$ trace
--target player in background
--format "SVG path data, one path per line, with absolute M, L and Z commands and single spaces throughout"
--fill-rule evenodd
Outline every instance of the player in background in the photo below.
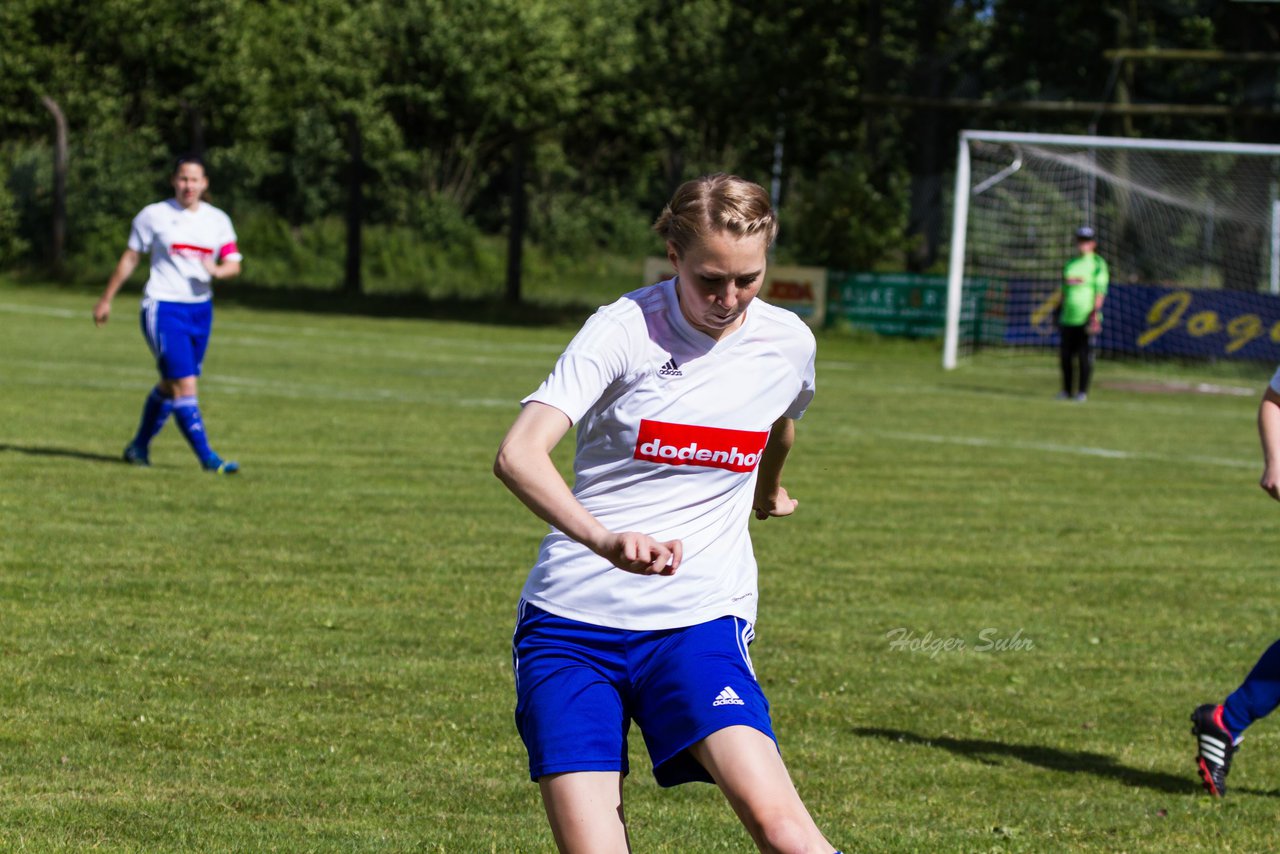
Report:
M 141 306 L 141 328 L 156 361 L 160 379 L 146 399 L 137 433 L 124 451 L 124 460 L 139 466 L 149 466 L 149 445 L 171 413 L 204 470 L 227 475 L 239 471 L 238 462 L 223 459 L 210 448 L 197 399 L 197 380 L 210 337 L 213 317 L 211 280 L 232 278 L 240 273 L 242 259 L 230 219 L 224 212 L 202 200 L 209 183 L 203 162 L 196 156 L 179 157 L 172 176 L 174 198 L 147 206 L 134 218 L 127 246 L 93 312 L 95 324 L 102 327 L 109 319 L 113 298 L 138 265 L 142 253 L 150 254 L 150 272 Z
M 1062 292 L 1058 318 L 1060 337 L 1060 360 L 1062 376 L 1062 389 L 1057 398 L 1084 402 L 1087 398 L 1094 360 L 1090 338 L 1101 332 L 1101 311 L 1109 285 L 1109 273 L 1107 263 L 1097 252 L 1097 238 L 1093 228 L 1084 225 L 1075 232 L 1078 252 L 1064 267 Z M 1074 381 L 1074 364 L 1078 362 L 1079 382 L 1077 387 Z
M 1220 797 L 1226 794 L 1226 780 L 1234 754 L 1248 726 L 1272 712 L 1280 703 L 1280 639 L 1265 651 L 1239 687 L 1221 705 L 1207 704 L 1199 706 L 1192 714 L 1192 734 L 1198 738 L 1197 763 L 1204 787 L 1214 796 Z M 1280 368 L 1272 378 L 1259 406 L 1258 427 L 1263 451 L 1264 469 L 1259 485 L 1272 498 L 1280 501 Z
M 818 829 L 794 788 L 777 746 L 766 701 L 748 656 L 756 615 L 757 585 L 748 521 L 790 515 L 798 505 L 781 484 L 782 468 L 795 437 L 794 420 L 802 416 L 814 393 L 815 338 L 799 318 L 757 298 L 778 224 L 764 189 L 732 175 L 710 175 L 682 184 L 655 223 L 677 277 L 627 294 L 591 317 L 561 355 L 548 379 L 528 398 L 496 455 L 495 473 L 528 508 L 552 526 L 522 592 L 513 644 L 517 722 L 559 851 L 565 852 L 629 852 L 621 790 L 627 766 L 627 732 L 633 719 L 642 733 L 660 786 L 700 781 L 717 783 L 761 851 L 832 854 L 833 847 Z M 554 466 L 550 452 L 575 424 L 577 435 L 572 491 Z

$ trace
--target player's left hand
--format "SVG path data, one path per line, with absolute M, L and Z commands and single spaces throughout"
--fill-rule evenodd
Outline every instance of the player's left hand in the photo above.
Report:
M 204 256 L 202 259 L 202 264 L 211 277 L 215 279 L 217 278 L 218 263 L 209 256 Z
M 790 497 L 784 487 L 779 486 L 776 492 L 770 496 L 757 496 L 753 508 L 757 519 L 764 520 L 773 517 L 781 517 L 791 515 L 799 504 L 798 500 Z
M 1270 496 L 1275 500 L 1280 501 L 1280 466 L 1274 466 L 1267 465 L 1259 482 L 1260 487 Z

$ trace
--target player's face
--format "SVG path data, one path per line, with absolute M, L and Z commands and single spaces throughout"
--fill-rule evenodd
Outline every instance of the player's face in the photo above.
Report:
M 758 293 L 763 282 L 766 268 L 767 243 L 763 235 L 739 237 L 722 231 L 707 236 L 680 255 L 672 244 L 668 243 L 668 257 L 678 274 L 677 293 L 682 313 L 692 326 L 717 340 L 738 328 L 742 323 L 748 306 Z
M 184 208 L 192 208 L 199 202 L 208 185 L 208 181 L 202 166 L 195 163 L 182 163 L 174 175 L 172 181 L 176 198 Z
M 1095 253 L 1097 245 L 1096 240 L 1088 239 L 1078 239 L 1077 244 L 1078 249 L 1082 254 Z

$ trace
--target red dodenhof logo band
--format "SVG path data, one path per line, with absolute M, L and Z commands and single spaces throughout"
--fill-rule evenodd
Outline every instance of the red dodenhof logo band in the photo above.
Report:
M 687 465 L 711 467 L 740 472 L 750 472 L 757 466 L 769 435 L 768 431 L 747 431 L 672 423 L 642 419 L 634 452 L 635 459 L 670 465 Z

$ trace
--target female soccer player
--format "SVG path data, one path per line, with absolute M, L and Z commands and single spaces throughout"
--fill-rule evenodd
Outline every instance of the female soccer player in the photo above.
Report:
M 777 225 L 766 192 L 755 184 L 721 173 L 681 185 L 655 224 L 678 276 L 628 294 L 591 317 L 520 412 L 498 451 L 494 473 L 551 528 L 522 592 L 513 647 L 517 699 L 516 718 L 557 844 L 561 852 L 628 852 L 621 781 L 628 771 L 626 734 L 633 719 L 642 731 L 658 782 L 665 787 L 696 780 L 717 783 L 762 852 L 833 852 L 797 794 L 775 744 L 768 707 L 748 655 L 756 615 L 757 585 L 747 519 L 789 516 L 797 506 L 779 480 L 800 419 L 814 394 L 815 340 L 796 316 L 757 299 Z M 573 424 L 578 427 L 572 491 L 558 473 L 549 454 Z
M 205 471 L 228 474 L 239 471 L 238 462 L 222 459 L 209 446 L 197 398 L 197 382 L 213 324 L 211 279 L 226 279 L 239 275 L 241 258 L 231 221 L 223 211 L 201 200 L 209 185 L 203 161 L 193 155 L 179 158 L 172 176 L 175 198 L 147 206 L 134 218 L 128 243 L 93 313 L 98 327 L 108 322 L 113 298 L 135 269 L 142 253 L 150 253 L 150 272 L 141 306 L 141 330 L 155 358 L 161 378 L 146 400 L 136 435 L 123 452 L 124 460 L 136 465 L 149 466 L 149 445 L 171 413 Z
M 1233 757 L 1247 727 L 1257 720 L 1266 716 L 1280 706 L 1280 639 L 1265 651 L 1239 687 L 1221 705 L 1207 704 L 1199 706 L 1192 714 L 1192 733 L 1197 739 L 1197 764 L 1204 787 L 1213 796 L 1220 797 L 1226 794 L 1226 780 Z M 1264 470 L 1258 485 L 1274 499 L 1280 500 L 1280 369 L 1277 369 L 1260 403 L 1257 419 L 1264 460 Z

